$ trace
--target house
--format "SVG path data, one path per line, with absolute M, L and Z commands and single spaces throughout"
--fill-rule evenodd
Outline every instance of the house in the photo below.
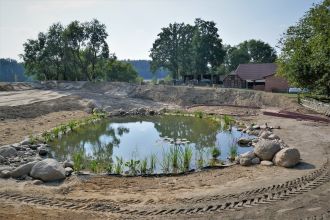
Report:
M 283 78 L 275 75 L 277 67 L 275 63 L 262 63 L 258 64 L 240 64 L 234 72 L 232 72 L 225 77 L 223 83 L 224 87 L 231 88 L 243 88 L 259 90 L 274 92 L 287 92 L 289 87 L 288 82 Z

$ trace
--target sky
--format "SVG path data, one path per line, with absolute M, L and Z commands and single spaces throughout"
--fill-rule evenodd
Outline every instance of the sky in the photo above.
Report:
M 175 22 L 193 24 L 195 18 L 215 21 L 224 44 L 236 45 L 245 40 L 254 39 L 259 39 L 266 42 L 275 47 L 281 35 L 290 25 L 294 25 L 315 2 L 319 4 L 320 0 L 0 0 L 0 58 L 8 58 L 19 59 L 18 55 L 23 53 L 23 43 L 28 39 L 36 39 L 39 32 L 45 32 L 52 23 L 60 22 L 65 25 L 76 19 L 82 22 L 89 21 L 95 18 L 106 25 L 109 36 L 107 40 L 111 52 L 116 54 L 119 59 L 149 59 L 149 52 L 161 28 Z

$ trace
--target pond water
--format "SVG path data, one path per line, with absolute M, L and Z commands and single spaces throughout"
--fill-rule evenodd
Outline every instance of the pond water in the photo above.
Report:
M 189 169 L 201 168 L 201 166 L 207 166 L 212 157 L 211 152 L 213 148 L 220 149 L 221 155 L 217 158 L 221 161 L 226 161 L 231 149 L 236 149 L 239 154 L 251 150 L 251 147 L 241 147 L 235 143 L 241 137 L 248 137 L 248 135 L 238 131 L 234 127 L 229 131 L 223 128 L 221 123 L 211 119 L 183 116 L 154 116 L 150 117 L 130 117 L 106 119 L 96 124 L 81 128 L 51 143 L 52 149 L 51 156 L 60 160 L 71 159 L 76 152 L 83 152 L 86 161 L 94 160 L 106 162 L 115 164 L 119 158 L 123 159 L 123 171 L 130 169 L 128 164 L 125 168 L 125 162 L 132 160 L 139 161 L 135 164 L 138 168 L 141 164 L 142 160 L 146 159 L 149 167 L 151 157 L 156 158 L 156 166 L 151 173 L 175 172 L 169 168 L 168 163 L 172 163 L 173 152 L 180 154 L 178 161 L 183 161 L 183 151 L 191 151 L 191 159 L 188 161 L 189 165 Z

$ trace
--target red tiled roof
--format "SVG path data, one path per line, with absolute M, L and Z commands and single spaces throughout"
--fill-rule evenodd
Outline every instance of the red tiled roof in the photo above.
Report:
M 259 64 L 240 64 L 237 68 L 235 72 L 242 80 L 260 80 L 267 76 L 272 75 L 276 72 L 277 67 L 275 63 L 261 63 Z

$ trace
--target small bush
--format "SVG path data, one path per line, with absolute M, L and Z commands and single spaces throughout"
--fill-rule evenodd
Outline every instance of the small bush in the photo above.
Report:
M 81 149 L 81 151 L 75 152 L 72 157 L 74 163 L 74 167 L 73 167 L 76 172 L 80 172 L 83 168 L 84 157 L 84 153 Z
M 217 147 L 213 147 L 211 150 L 211 154 L 213 159 L 217 159 L 221 154 L 221 152 Z

